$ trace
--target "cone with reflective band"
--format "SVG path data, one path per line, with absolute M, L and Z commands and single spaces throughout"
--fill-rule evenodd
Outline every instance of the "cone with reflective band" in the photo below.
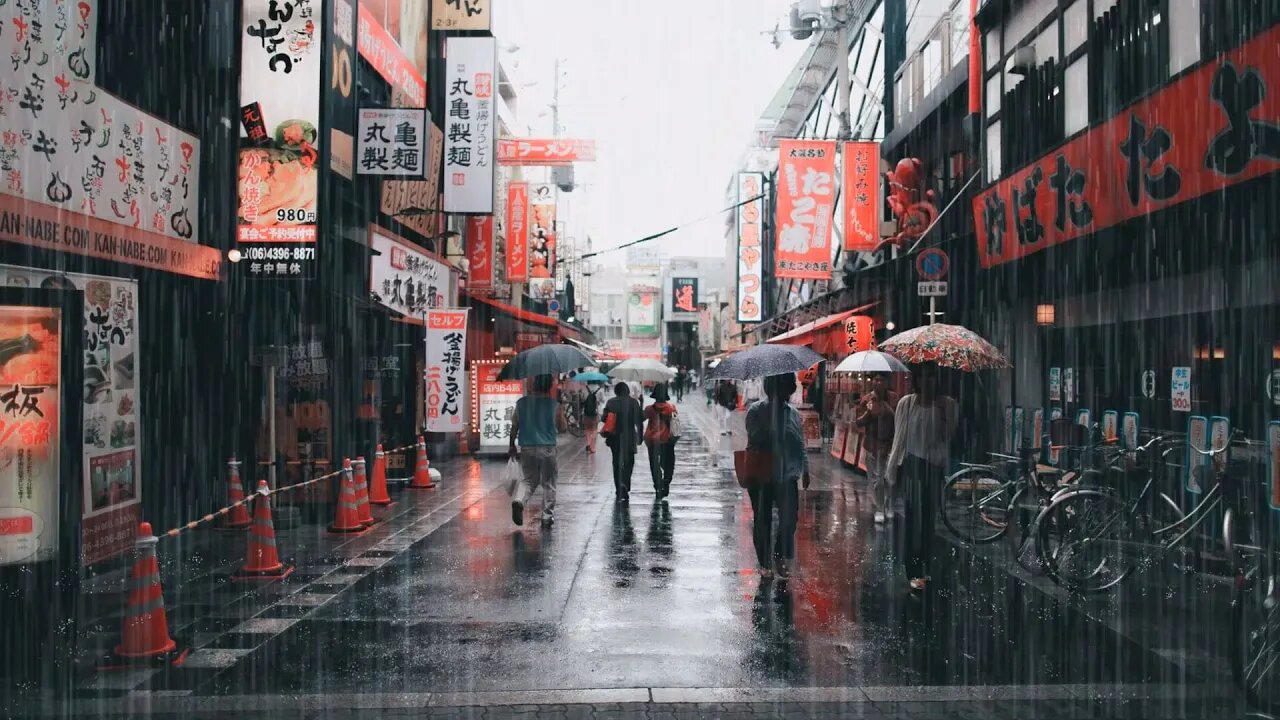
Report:
M 360 520 L 358 506 L 356 500 L 351 461 L 345 458 L 341 476 L 340 489 L 336 505 L 335 520 L 328 530 L 332 534 L 352 534 L 364 532 L 367 528 Z
M 374 522 L 370 505 L 365 461 L 363 457 L 357 457 L 354 462 L 354 481 L 357 506 L 360 522 L 366 526 L 371 526 Z
M 251 520 L 247 504 L 241 504 L 245 498 L 245 494 L 240 475 L 240 468 L 241 462 L 232 457 L 228 462 L 228 476 L 229 480 L 228 503 L 233 506 L 226 516 L 223 528 L 228 529 L 243 529 L 250 526 Z
M 414 489 L 430 489 L 436 486 L 429 473 L 429 463 L 424 438 L 419 435 L 417 445 L 417 455 L 413 477 L 409 488 Z
M 282 578 L 292 573 L 294 568 L 281 562 L 279 558 L 270 502 L 269 486 L 265 480 L 260 480 L 254 501 L 254 514 L 248 537 L 248 548 L 245 566 L 232 578 L 236 580 L 265 580 Z
M 394 504 L 388 493 L 386 474 L 386 459 L 382 445 L 378 444 L 376 449 L 374 465 L 369 487 L 369 501 L 374 504 L 383 505 L 389 505 Z
M 123 658 L 140 659 L 163 658 L 176 650 L 177 644 L 169 635 L 156 551 L 158 540 L 153 534 L 151 524 L 144 522 L 139 524 L 135 546 L 135 555 L 130 580 L 122 629 L 121 642 L 113 649 L 116 655 Z

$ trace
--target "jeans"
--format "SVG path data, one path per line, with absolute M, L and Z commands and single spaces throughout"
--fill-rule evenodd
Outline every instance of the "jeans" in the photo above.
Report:
M 795 534 L 798 517 L 798 491 L 796 479 L 779 482 L 769 482 L 762 486 L 748 490 L 753 512 L 753 541 L 759 565 L 763 568 L 772 568 L 775 560 L 791 561 L 795 554 Z M 778 516 L 776 539 L 773 533 L 773 512 L 776 508 Z
M 630 493 L 632 474 L 634 469 L 636 450 L 635 446 L 628 443 L 628 447 L 623 447 L 615 440 L 611 445 L 613 476 L 617 497 L 624 498 Z
M 928 578 L 929 568 L 932 563 L 938 497 L 945 472 L 944 468 L 935 466 L 920 458 L 907 454 L 900 472 L 906 495 L 904 513 L 904 565 L 908 578 Z
M 675 454 L 675 440 L 662 443 L 647 443 L 650 469 L 655 491 L 659 493 L 669 489 L 673 477 Z
M 535 489 L 541 485 L 543 491 L 543 507 L 542 518 L 547 519 L 552 518 L 556 499 L 558 468 L 556 446 L 530 446 L 520 448 L 520 459 L 523 477 L 518 486 L 513 500 L 526 507 Z
M 864 462 L 866 466 L 866 474 L 871 486 L 873 501 L 874 510 L 886 511 L 890 510 L 889 504 L 890 488 L 887 481 L 886 475 L 888 451 L 874 452 L 867 450 L 864 454 Z

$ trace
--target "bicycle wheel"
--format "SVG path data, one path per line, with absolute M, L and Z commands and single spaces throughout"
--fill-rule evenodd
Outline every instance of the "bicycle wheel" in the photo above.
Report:
M 1222 537 L 1226 554 L 1232 569 L 1237 573 L 1242 573 L 1247 569 L 1255 565 L 1260 551 L 1260 530 L 1257 526 L 1257 519 L 1251 508 L 1243 504 L 1236 507 L 1229 507 L 1224 511 L 1222 525 Z
M 1231 661 L 1233 678 L 1244 693 L 1249 703 L 1257 708 L 1273 715 L 1280 714 L 1280 609 L 1280 588 L 1276 587 L 1277 579 L 1274 574 L 1263 575 L 1257 566 L 1237 577 L 1233 600 L 1233 619 Z
M 1014 493 L 1014 484 L 1001 479 L 992 467 L 969 467 L 952 474 L 946 481 L 942 490 L 942 519 L 947 528 L 960 539 L 971 544 L 983 544 L 993 542 L 1003 536 L 1008 529 L 1012 516 Z
M 1081 489 L 1076 491 L 1060 494 L 1041 517 L 1037 534 L 1038 551 L 1046 572 L 1058 584 L 1072 592 L 1093 593 L 1108 590 L 1124 579 L 1136 565 L 1134 531 L 1128 507 L 1121 499 L 1113 494 L 1095 490 Z

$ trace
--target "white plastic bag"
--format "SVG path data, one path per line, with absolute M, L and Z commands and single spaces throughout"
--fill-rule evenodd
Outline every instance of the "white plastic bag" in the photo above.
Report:
M 522 470 L 519 461 L 512 456 L 509 460 L 503 472 L 503 480 L 506 485 L 506 489 L 509 496 L 514 497 L 519 483 L 522 478 Z

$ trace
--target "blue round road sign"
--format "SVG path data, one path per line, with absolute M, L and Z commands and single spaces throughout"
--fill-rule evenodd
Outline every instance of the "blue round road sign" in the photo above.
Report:
M 923 280 L 936 281 L 945 277 L 949 269 L 949 257 L 944 251 L 936 248 L 930 248 L 921 252 L 916 261 L 916 268 L 919 275 Z
M 551 312 L 558 312 L 560 309 L 560 302 L 556 299 L 552 299 L 548 301 L 548 310 Z

